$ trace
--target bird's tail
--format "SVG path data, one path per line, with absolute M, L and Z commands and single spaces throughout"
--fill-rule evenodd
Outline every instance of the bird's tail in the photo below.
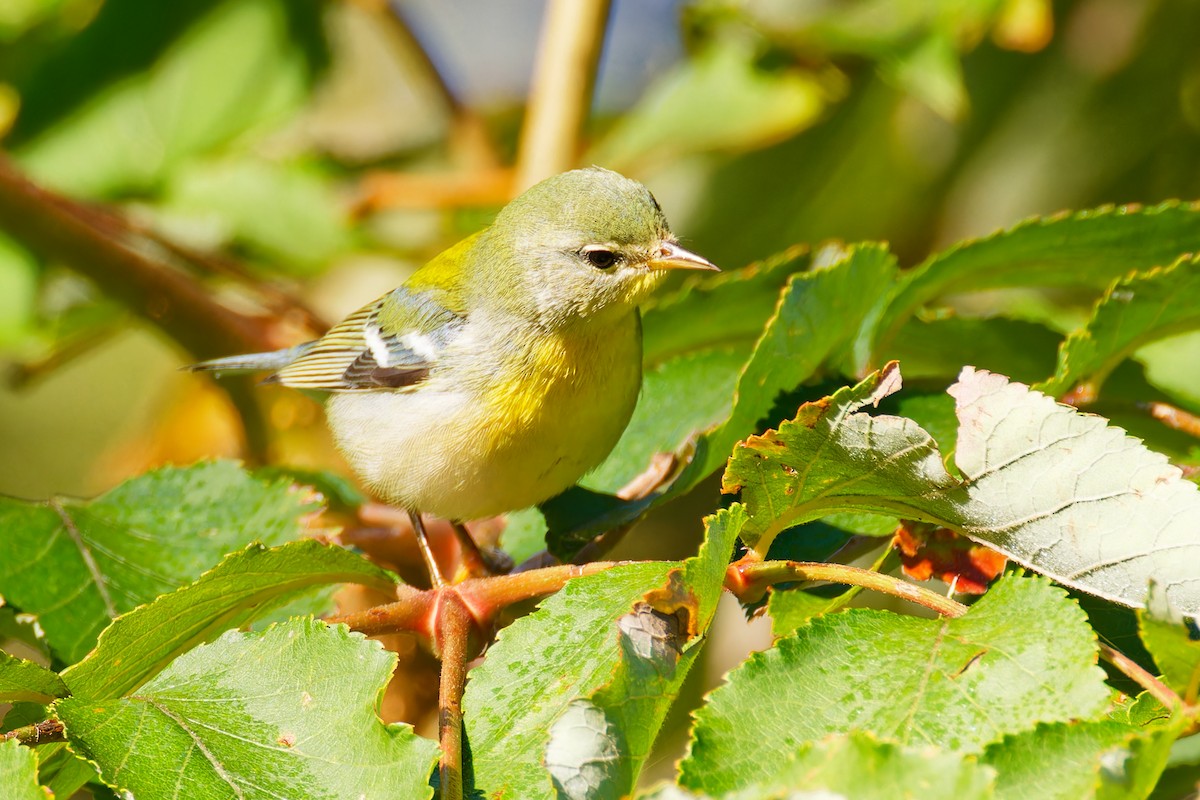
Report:
M 290 348 L 268 352 L 232 356 L 203 361 L 183 368 L 192 371 L 232 372 L 265 371 L 273 371 L 282 369 L 303 355 L 315 345 L 315 341 L 306 343 Z

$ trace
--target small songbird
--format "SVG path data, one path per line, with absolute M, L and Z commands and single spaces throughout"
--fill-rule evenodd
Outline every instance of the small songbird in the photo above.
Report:
M 301 389 L 329 392 L 326 415 L 337 445 L 361 478 L 381 499 L 408 510 L 421 537 L 421 511 L 458 523 L 535 505 L 567 489 L 608 456 L 632 416 L 642 380 L 641 328 L 638 307 L 671 269 L 716 270 L 714 265 L 678 245 L 656 200 L 643 185 L 606 169 L 590 168 L 563 173 L 539 183 L 508 204 L 489 227 L 452 246 L 419 270 L 403 285 L 347 317 L 318 340 L 286 350 L 206 361 L 197 370 L 275 370 L 267 381 Z

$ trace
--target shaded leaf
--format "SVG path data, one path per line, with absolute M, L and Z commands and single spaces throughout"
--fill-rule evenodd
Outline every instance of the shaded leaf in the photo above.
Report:
M 1153 207 L 1105 207 L 1073 214 L 1031 219 L 982 239 L 964 242 L 935 255 L 911 271 L 896 286 L 880 320 L 864 327 L 855 349 L 859 366 L 888 357 L 901 326 L 920 308 L 939 297 L 953 293 L 1016 286 L 1087 286 L 1099 288 L 1130 271 L 1171 263 L 1183 253 L 1200 250 L 1200 205 L 1171 202 Z
M 301 517 L 317 510 L 315 498 L 283 479 L 264 484 L 232 462 L 208 462 L 184 468 L 167 467 L 136 477 L 92 500 L 55 499 L 42 504 L 0 498 L 0 587 L 0 594 L 24 612 L 37 615 L 53 652 L 69 664 L 77 661 L 92 648 L 100 631 L 115 617 L 191 581 L 229 552 L 257 539 L 271 546 L 302 536 Z
M 1076 402 L 1094 400 L 1105 380 L 1116 366 L 1140 347 L 1153 341 L 1200 327 L 1200 259 L 1190 255 L 1167 267 L 1130 275 L 1113 283 L 1101 299 L 1086 326 L 1068 337 L 1062 345 L 1055 374 L 1037 389 L 1058 397 L 1070 389 Z
M 159 672 L 167 664 L 197 644 L 230 629 L 262 617 L 303 590 L 326 584 L 352 582 L 384 590 L 395 586 L 389 575 L 363 558 L 341 548 L 306 540 L 270 549 L 258 544 L 230 555 L 195 582 L 118 618 L 101 635 L 96 649 L 82 661 L 66 670 L 62 676 L 75 696 L 84 699 L 100 699 L 127 694 Z
M 1145 609 L 1137 612 L 1141 639 L 1151 654 L 1165 682 L 1191 705 L 1200 697 L 1200 615 L 1185 616 L 1171 605 L 1163 586 L 1151 582 Z
M 57 707 L 75 746 L 99 765 L 104 782 L 144 800 L 184 797 L 280 798 L 296 796 L 298 787 L 312 797 L 431 798 L 428 777 L 436 758 L 436 743 L 416 736 L 408 725 L 385 725 L 378 717 L 378 703 L 396 662 L 395 656 L 361 635 L 314 620 L 297 618 L 260 633 L 228 632 L 218 640 L 185 653 L 131 697 L 62 700 Z
M 957 375 L 963 366 L 969 364 L 1031 384 L 1054 372 L 1057 349 L 1062 341 L 1061 334 L 1041 324 L 1002 317 L 980 319 L 951 316 L 933 319 L 912 318 L 905 323 L 886 351 L 878 353 L 883 359 L 899 361 L 907 380 L 926 378 L 950 378 Z
M 44 703 L 67 694 L 67 687 L 56 673 L 34 662 L 22 659 L 0 650 L 0 702 L 37 702 Z
M 967 367 L 949 393 L 955 398 L 959 427 L 955 463 L 965 480 L 949 475 L 933 438 L 908 418 L 870 415 L 859 410 L 899 389 L 898 369 L 893 364 L 859 384 L 801 408 L 795 420 L 740 444 L 725 474 L 724 490 L 741 492 L 751 516 L 742 539 L 763 553 L 779 530 L 837 511 L 869 511 L 953 528 L 1023 564 L 1068 585 L 1134 608 L 1142 604 L 1146 583 L 1153 577 L 1167 586 L 1171 601 L 1190 614 L 1200 609 L 1200 544 L 1191 525 L 1189 507 L 1200 513 L 1197 485 L 1181 479 L 1180 470 L 1101 418 L 1080 413 L 1005 377 Z
M 856 609 L 817 618 L 734 670 L 695 715 L 692 746 L 680 769 L 681 786 L 717 793 L 748 787 L 760 780 L 764 764 L 785 764 L 809 742 L 846 730 L 863 730 L 904 745 L 933 745 L 966 753 L 977 753 L 1002 736 L 1031 729 L 1037 722 L 1060 721 L 1097 714 L 1108 700 L 1101 670 L 1097 666 L 1096 642 L 1081 610 L 1046 580 L 1003 578 L 960 619 L 920 620 L 883 611 Z
M 48 800 L 54 796 L 39 787 L 37 772 L 38 758 L 34 749 L 20 745 L 16 740 L 0 741 L 0 789 L 7 800 Z

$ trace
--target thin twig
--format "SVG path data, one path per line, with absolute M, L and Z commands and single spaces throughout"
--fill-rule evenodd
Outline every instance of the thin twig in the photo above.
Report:
M 813 562 L 777 561 L 742 561 L 729 565 L 724 586 L 743 601 L 759 599 L 768 586 L 778 583 L 797 581 L 821 581 L 858 586 L 900 598 L 930 609 L 944 616 L 957 617 L 967 612 L 967 607 L 945 596 L 896 577 L 847 565 Z
M 0 734 L 0 741 L 15 739 L 22 744 L 31 746 L 36 745 L 62 742 L 66 740 L 64 726 L 59 720 L 49 719 L 37 723 L 16 728 L 10 731 Z
M 518 154 L 516 188 L 519 192 L 546 177 L 573 167 L 577 158 L 579 135 L 591 104 L 592 91 L 605 36 L 610 0 L 550 0 L 540 37 L 533 82 Z
M 268 350 L 296 343 L 298 335 L 288 322 L 266 315 L 258 316 L 242 313 L 218 302 L 199 282 L 169 262 L 170 253 L 151 239 L 133 234 L 118 217 L 100 208 L 82 205 L 40 187 L 24 176 L 9 159 L 0 156 L 0 228 L 41 257 L 64 262 L 96 283 L 107 294 L 156 324 L 194 355 L 204 357 L 256 350 Z
M 1184 706 L 1183 700 L 1174 691 L 1164 684 L 1129 657 L 1104 642 L 1099 642 L 1100 656 L 1119 671 L 1147 691 L 1161 703 L 1167 709 L 1173 711 Z
M 437 615 L 437 648 L 441 662 L 439 697 L 439 736 L 441 755 L 439 766 L 440 787 L 439 800 L 463 800 L 462 698 L 465 687 L 470 634 L 472 626 L 471 614 L 455 592 L 442 592 Z

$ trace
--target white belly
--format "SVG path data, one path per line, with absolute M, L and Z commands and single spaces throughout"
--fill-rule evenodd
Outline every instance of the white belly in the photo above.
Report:
M 387 502 L 453 520 L 472 520 L 534 505 L 570 487 L 605 458 L 616 443 L 632 414 L 640 384 L 640 337 L 635 319 L 631 327 L 584 343 L 588 355 L 556 353 L 553 358 L 576 366 L 555 372 L 542 364 L 522 364 L 544 378 L 534 382 L 506 369 L 468 389 L 453 388 L 437 373 L 411 393 L 365 392 L 332 395 L 328 403 L 328 419 L 338 446 L 365 483 Z M 550 355 L 544 351 L 536 357 L 545 361 Z

